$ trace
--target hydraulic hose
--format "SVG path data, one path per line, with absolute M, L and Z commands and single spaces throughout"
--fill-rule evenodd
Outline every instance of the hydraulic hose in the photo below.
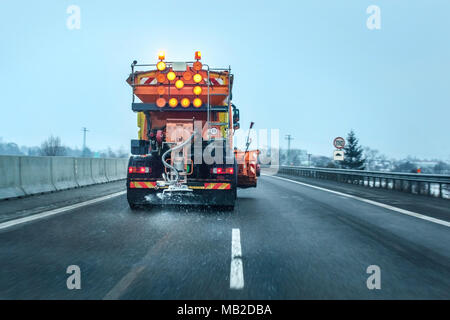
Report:
M 166 156 L 171 152 L 179 149 L 182 148 L 192 140 L 196 134 L 195 130 L 190 137 L 190 138 L 180 144 L 175 146 L 176 147 L 171 148 L 165 152 L 162 156 L 162 160 L 163 164 L 166 168 L 170 169 L 176 173 L 176 179 L 174 180 L 167 178 L 169 181 L 170 182 L 178 182 L 179 180 L 179 174 L 177 169 L 165 161 Z

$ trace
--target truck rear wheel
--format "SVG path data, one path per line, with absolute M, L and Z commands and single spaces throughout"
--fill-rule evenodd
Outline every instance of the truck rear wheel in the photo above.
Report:
M 130 209 L 134 211 L 135 210 L 137 210 L 141 207 L 137 204 L 133 203 L 129 201 L 128 202 Z
M 234 211 L 235 205 L 233 204 L 234 205 L 223 206 L 223 210 L 226 211 Z

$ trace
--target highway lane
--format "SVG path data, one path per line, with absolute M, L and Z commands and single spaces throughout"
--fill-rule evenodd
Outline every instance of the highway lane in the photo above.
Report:
M 0 298 L 15 299 L 242 299 L 357 299 L 450 298 L 450 235 L 448 227 L 399 213 L 349 198 L 270 177 L 262 177 L 257 189 L 239 190 L 235 212 L 222 212 L 196 207 L 173 207 L 134 211 L 129 209 L 124 195 L 67 212 L 0 231 Z M 242 255 L 244 285 L 242 289 L 230 289 L 230 274 L 232 239 L 232 229 L 239 229 Z M 66 267 L 77 264 L 81 269 L 81 290 L 68 290 L 66 286 Z M 381 290 L 369 290 L 366 285 L 367 276 L 366 269 L 369 265 L 378 265 L 381 270 Z

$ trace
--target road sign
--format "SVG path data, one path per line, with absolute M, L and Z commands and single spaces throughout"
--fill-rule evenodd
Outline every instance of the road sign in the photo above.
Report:
M 334 160 L 337 161 L 343 161 L 344 159 L 344 151 L 342 150 L 335 150 L 333 156 Z
M 333 142 L 333 144 L 335 148 L 340 149 L 344 148 L 345 144 L 345 139 L 341 137 L 336 137 Z

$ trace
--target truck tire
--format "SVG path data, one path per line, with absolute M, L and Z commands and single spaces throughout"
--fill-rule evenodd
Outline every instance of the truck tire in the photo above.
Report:
M 133 203 L 129 201 L 128 203 L 131 210 L 134 211 L 139 209 L 141 207 L 137 204 Z
M 226 211 L 234 211 L 235 207 L 235 204 L 231 204 L 233 205 L 223 206 L 223 210 Z

